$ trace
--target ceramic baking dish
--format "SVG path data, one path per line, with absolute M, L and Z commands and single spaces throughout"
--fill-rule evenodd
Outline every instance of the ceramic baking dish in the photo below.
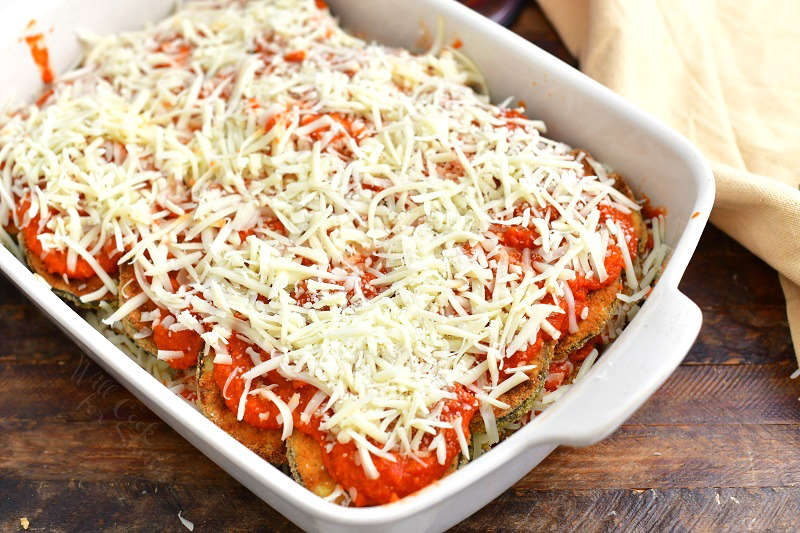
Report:
M 304 529 L 338 531 L 415 531 L 442 530 L 466 517 L 506 490 L 559 445 L 590 445 L 611 433 L 655 391 L 678 365 L 694 341 L 702 322 L 699 308 L 676 288 L 704 228 L 714 199 L 713 177 L 703 158 L 685 139 L 564 63 L 530 43 L 451 0 L 329 0 L 330 7 L 350 31 L 387 44 L 416 48 L 443 22 L 447 42 L 459 37 L 464 51 L 486 75 L 495 101 L 510 96 L 525 102 L 532 115 L 547 121 L 549 136 L 589 150 L 598 159 L 620 171 L 639 193 L 646 192 L 656 204 L 668 208 L 667 241 L 674 249 L 662 277 L 637 316 L 583 380 L 543 414 L 492 450 L 434 485 L 396 503 L 372 508 L 343 508 L 323 501 L 266 463 L 173 394 L 122 353 L 31 274 L 8 250 L 0 248 L 0 270 L 96 361 L 184 437 L 274 508 Z M 5 66 L 0 72 L 0 96 L 32 100 L 41 87 L 38 72 L 20 38 L 31 19 L 43 33 L 56 71 L 60 73 L 76 63 L 81 52 L 74 31 L 110 32 L 140 27 L 169 13 L 171 5 L 160 0 L 123 0 L 97 3 L 89 0 L 41 0 L 10 3 L 0 9 L 0 58 Z

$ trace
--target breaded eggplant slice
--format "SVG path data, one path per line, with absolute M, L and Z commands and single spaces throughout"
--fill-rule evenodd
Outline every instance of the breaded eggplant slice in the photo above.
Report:
M 647 238 L 648 237 L 646 224 L 640 211 L 632 211 L 631 213 L 635 232 L 638 238 L 637 256 L 637 260 L 641 258 L 646 252 Z M 621 175 L 617 173 L 612 173 L 608 175 L 615 180 L 615 189 L 622 193 L 632 201 L 638 202 L 632 190 Z
M 222 429 L 251 450 L 269 462 L 276 465 L 282 465 L 286 463 L 286 451 L 280 430 L 269 430 L 257 428 L 237 419 L 235 414 L 227 407 L 222 396 L 222 392 L 217 385 L 213 375 L 213 365 L 214 353 L 212 349 L 197 365 L 197 390 L 198 404 L 205 415 Z
M 287 440 L 286 447 L 286 455 L 292 476 L 296 481 L 315 494 L 323 498 L 330 496 L 336 488 L 336 482 L 327 471 L 323 461 L 323 449 L 315 439 L 296 430 Z M 443 477 L 448 475 L 457 469 L 459 462 L 460 454 L 455 458 Z M 337 503 L 341 503 L 344 498 L 337 499 Z
M 19 230 L 14 223 L 10 221 L 8 224 L 3 227 L 4 231 L 16 242 L 18 239 Z
M 152 331 L 149 336 L 141 337 L 141 333 L 150 329 L 151 323 L 141 321 L 141 313 L 153 311 L 157 306 L 150 300 L 121 319 L 121 323 L 124 331 L 135 343 L 145 351 L 154 357 L 157 357 L 158 350 L 152 338 Z M 119 274 L 118 295 L 118 304 L 121 306 L 134 297 L 143 291 L 136 280 L 133 266 L 128 264 L 120 266 Z
M 618 304 L 617 294 L 623 292 L 632 292 L 622 284 L 622 279 L 602 289 L 590 292 L 587 297 L 588 315 L 586 319 L 579 321 L 577 332 L 568 334 L 560 339 L 555 349 L 554 359 L 558 361 L 564 360 L 569 354 L 581 348 L 592 338 L 602 332 L 608 322 L 613 316 Z M 633 223 L 638 241 L 637 257 L 633 265 L 636 268 L 641 257 L 646 251 L 647 239 L 647 228 L 640 211 L 631 211 Z M 633 201 L 637 201 L 632 190 L 618 173 L 613 173 L 608 175 L 615 180 L 615 188 Z M 584 159 L 584 166 L 588 164 Z
M 578 331 L 561 338 L 556 346 L 554 360 L 564 360 L 568 354 L 583 347 L 588 340 L 601 333 L 615 312 L 618 303 L 616 295 L 624 290 L 622 282 L 618 282 L 590 293 L 587 297 L 587 304 L 589 308 L 587 319 L 578 322 Z M 633 264 L 638 264 L 639 258 L 646 252 L 647 236 L 647 230 L 643 217 L 639 211 L 631 211 L 634 229 L 638 239 L 637 257 Z M 609 177 L 615 180 L 614 188 L 636 203 L 635 194 L 619 173 L 610 173 Z M 581 150 L 574 150 L 571 152 L 576 158 L 583 153 L 584 158 L 582 162 L 584 173 L 590 175 L 594 174 L 594 170 L 586 159 L 592 157 L 588 152 Z
M 330 496 L 336 488 L 336 483 L 326 470 L 323 460 L 323 449 L 315 439 L 296 430 L 286 441 L 286 456 L 292 477 L 299 483 L 315 494 L 324 498 Z
M 19 239 L 19 245 L 28 266 L 32 271 L 40 276 L 48 283 L 55 294 L 70 303 L 80 308 L 91 310 L 99 309 L 99 301 L 114 301 L 117 297 L 109 291 L 98 301 L 88 302 L 82 302 L 79 298 L 98 290 L 104 285 L 102 280 L 97 276 L 84 280 L 65 281 L 64 277 L 48 272 L 42 259 L 31 253 L 26 247 L 23 239 Z
M 586 304 L 589 310 L 587 318 L 578 321 L 578 330 L 561 337 L 555 347 L 554 360 L 562 360 L 570 353 L 583 347 L 589 340 L 602 332 L 613 315 L 618 305 L 617 294 L 623 290 L 622 283 L 618 281 L 588 294 Z
M 516 421 L 531 410 L 537 396 L 543 388 L 546 380 L 549 366 L 554 350 L 555 342 L 548 341 L 543 343 L 542 348 L 533 360 L 527 362 L 528 365 L 537 365 L 534 369 L 527 372 L 529 379 L 513 388 L 513 389 L 498 397 L 499 400 L 509 405 L 508 409 L 493 408 L 497 427 L 499 433 L 506 427 Z M 485 432 L 485 425 L 482 417 L 476 412 L 470 424 L 470 431 L 473 435 Z

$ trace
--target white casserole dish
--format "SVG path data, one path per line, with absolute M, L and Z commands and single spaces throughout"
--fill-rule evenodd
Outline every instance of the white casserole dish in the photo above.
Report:
M 548 136 L 587 150 L 622 173 L 632 187 L 668 209 L 667 241 L 674 249 L 662 277 L 637 316 L 586 377 L 552 407 L 491 451 L 436 484 L 396 503 L 372 508 L 343 508 L 323 501 L 245 448 L 187 404 L 183 402 L 122 353 L 31 274 L 7 249 L 0 249 L 0 270 L 94 359 L 172 427 L 271 506 L 305 529 L 337 531 L 398 530 L 443 530 L 471 514 L 512 485 L 559 445 L 590 445 L 611 433 L 653 393 L 678 365 L 694 341 L 702 322 L 699 308 L 676 288 L 705 226 L 714 198 L 713 176 L 700 154 L 683 138 L 596 83 L 530 43 L 451 0 L 371 0 L 330 0 L 331 9 L 349 30 L 387 44 L 415 48 L 422 34 L 434 32 L 440 17 L 445 23 L 446 43 L 460 37 L 464 51 L 485 74 L 496 102 L 508 96 L 525 101 L 532 115 L 548 123 Z M 55 72 L 62 72 L 76 63 L 80 50 L 74 31 L 110 32 L 135 28 L 168 15 L 172 5 L 159 0 L 96 2 L 85 0 L 40 0 L 10 4 L 0 9 L 0 55 L 5 66 L 0 75 L 0 96 L 31 100 L 41 88 L 39 74 L 26 47 L 19 39 L 31 19 L 44 34 Z

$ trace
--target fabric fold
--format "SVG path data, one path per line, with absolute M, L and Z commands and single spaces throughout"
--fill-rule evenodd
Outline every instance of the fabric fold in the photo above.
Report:
M 705 154 L 715 174 L 717 194 L 711 221 L 778 271 L 787 302 L 787 314 L 796 355 L 800 358 L 800 148 L 800 40 L 796 23 L 800 18 L 800 3 L 795 0 L 734 0 L 727 2 L 704 0 L 666 0 L 643 2 L 636 0 L 538 0 L 570 51 L 578 58 L 581 70 L 681 132 Z

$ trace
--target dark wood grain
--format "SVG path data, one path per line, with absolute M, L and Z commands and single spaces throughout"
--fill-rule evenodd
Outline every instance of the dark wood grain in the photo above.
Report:
M 796 531 L 800 502 L 795 489 L 775 487 L 749 489 L 715 488 L 627 489 L 550 490 L 510 490 L 479 511 L 455 529 L 462 531 L 523 531 L 527 530 L 592 532 L 603 531 Z
M 465 531 L 556 530 L 593 531 L 618 530 L 748 530 L 796 531 L 800 507 L 800 381 L 788 380 L 795 366 L 781 291 L 774 271 L 713 227 L 707 229 L 680 288 L 703 309 L 704 324 L 698 340 L 682 365 L 661 389 L 613 435 L 597 445 L 582 449 L 560 448 L 508 491 L 453 529 Z M 84 355 L 4 279 L 0 284 L 0 530 L 18 530 L 20 517 L 29 518 L 31 531 L 181 531 L 178 512 L 194 522 L 197 531 L 290 531 L 295 527 L 193 448 Z M 567 62 L 575 63 L 533 3 L 524 9 L 514 30 Z

